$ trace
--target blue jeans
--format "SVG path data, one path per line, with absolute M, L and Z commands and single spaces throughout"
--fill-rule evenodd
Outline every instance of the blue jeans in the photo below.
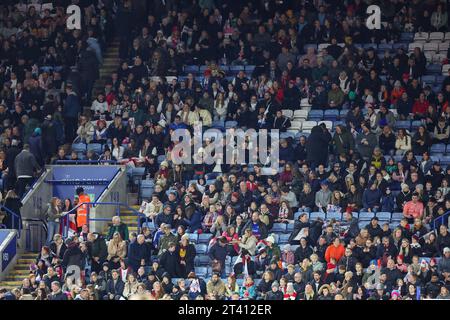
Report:
M 53 239 L 53 236 L 57 233 L 59 232 L 59 222 L 54 222 L 52 221 L 47 223 L 47 230 L 48 228 L 47 235 L 47 245 L 49 245 Z

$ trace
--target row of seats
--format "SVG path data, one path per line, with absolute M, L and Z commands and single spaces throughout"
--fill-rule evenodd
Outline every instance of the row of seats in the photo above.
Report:
M 447 33 L 441 32 L 433 32 L 427 33 L 429 32 L 415 32 L 413 40 L 416 41 L 449 41 L 450 39 L 450 32 L 445 32 Z
M 371 212 L 366 212 L 362 211 L 360 212 L 353 212 L 352 215 L 356 218 L 361 221 L 370 221 L 373 217 L 377 217 L 381 221 L 399 222 L 403 217 L 403 212 L 393 212 L 395 213 L 387 212 L 376 212 L 378 213 Z M 323 220 L 328 220 L 333 219 L 341 221 L 344 219 L 344 214 L 337 212 L 327 212 L 329 213 L 321 212 L 303 212 L 299 211 L 294 214 L 294 219 L 297 220 L 300 215 L 304 213 L 307 215 L 310 220 L 317 220 L 319 217 Z M 280 230 L 283 230 L 283 226 L 279 226 Z

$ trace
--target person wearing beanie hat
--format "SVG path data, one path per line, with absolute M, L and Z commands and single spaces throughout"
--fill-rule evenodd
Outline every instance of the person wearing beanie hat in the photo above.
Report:
M 284 297 L 283 292 L 282 293 L 279 289 L 279 285 L 278 281 L 275 280 L 272 284 L 271 286 L 271 290 L 268 292 L 267 293 L 265 297 L 265 300 L 271 301 L 278 300 L 283 300 Z
M 401 300 L 401 295 L 399 291 L 397 290 L 393 290 L 391 293 L 391 299 L 389 300 Z

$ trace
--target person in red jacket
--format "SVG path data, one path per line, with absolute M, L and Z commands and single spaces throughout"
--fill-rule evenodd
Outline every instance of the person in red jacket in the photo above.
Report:
M 429 103 L 425 98 L 425 94 L 423 93 L 424 92 L 420 93 L 419 99 L 414 103 L 412 111 L 413 115 L 415 120 L 419 120 L 425 118 L 426 113 L 428 109 Z
M 325 252 L 325 260 L 326 260 L 328 264 L 331 260 L 332 257 L 336 260 L 334 261 L 339 261 L 340 259 L 344 254 L 345 250 L 344 245 L 343 245 L 338 237 L 336 237 L 333 241 L 333 243 L 329 245 Z

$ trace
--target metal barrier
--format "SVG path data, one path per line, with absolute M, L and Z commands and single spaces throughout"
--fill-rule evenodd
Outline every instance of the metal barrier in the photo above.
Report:
M 57 165 L 72 164 L 115 164 L 113 165 L 121 164 L 118 161 L 110 160 L 57 160 L 55 164 Z
M 439 226 L 445 223 L 445 221 L 444 219 L 450 215 L 450 211 L 447 211 L 446 213 L 439 217 L 435 219 L 434 218 L 433 225 L 433 229 L 437 231 L 438 233 L 437 228 L 437 223 L 440 222 Z
M 0 209 L 5 211 L 11 215 L 11 219 L 12 223 L 11 228 L 14 229 L 18 230 L 18 239 L 20 239 L 22 228 L 21 217 L 16 213 L 2 204 L 0 204 Z M 17 228 L 16 226 L 17 223 Z
M 71 210 L 63 214 L 61 220 L 64 224 L 63 225 L 63 236 L 66 237 L 68 236 L 70 221 L 70 214 L 75 214 L 81 206 L 86 206 L 87 214 L 87 223 L 88 227 L 91 221 L 111 221 L 111 218 L 94 218 L 90 217 L 91 209 L 101 205 L 110 206 L 116 206 L 116 216 L 120 216 L 120 208 L 123 207 L 131 211 L 136 214 L 136 217 L 139 231 L 141 228 L 141 218 L 145 219 L 145 223 L 148 223 L 148 218 L 143 214 L 131 207 L 124 203 L 116 202 L 88 202 L 79 204 Z

